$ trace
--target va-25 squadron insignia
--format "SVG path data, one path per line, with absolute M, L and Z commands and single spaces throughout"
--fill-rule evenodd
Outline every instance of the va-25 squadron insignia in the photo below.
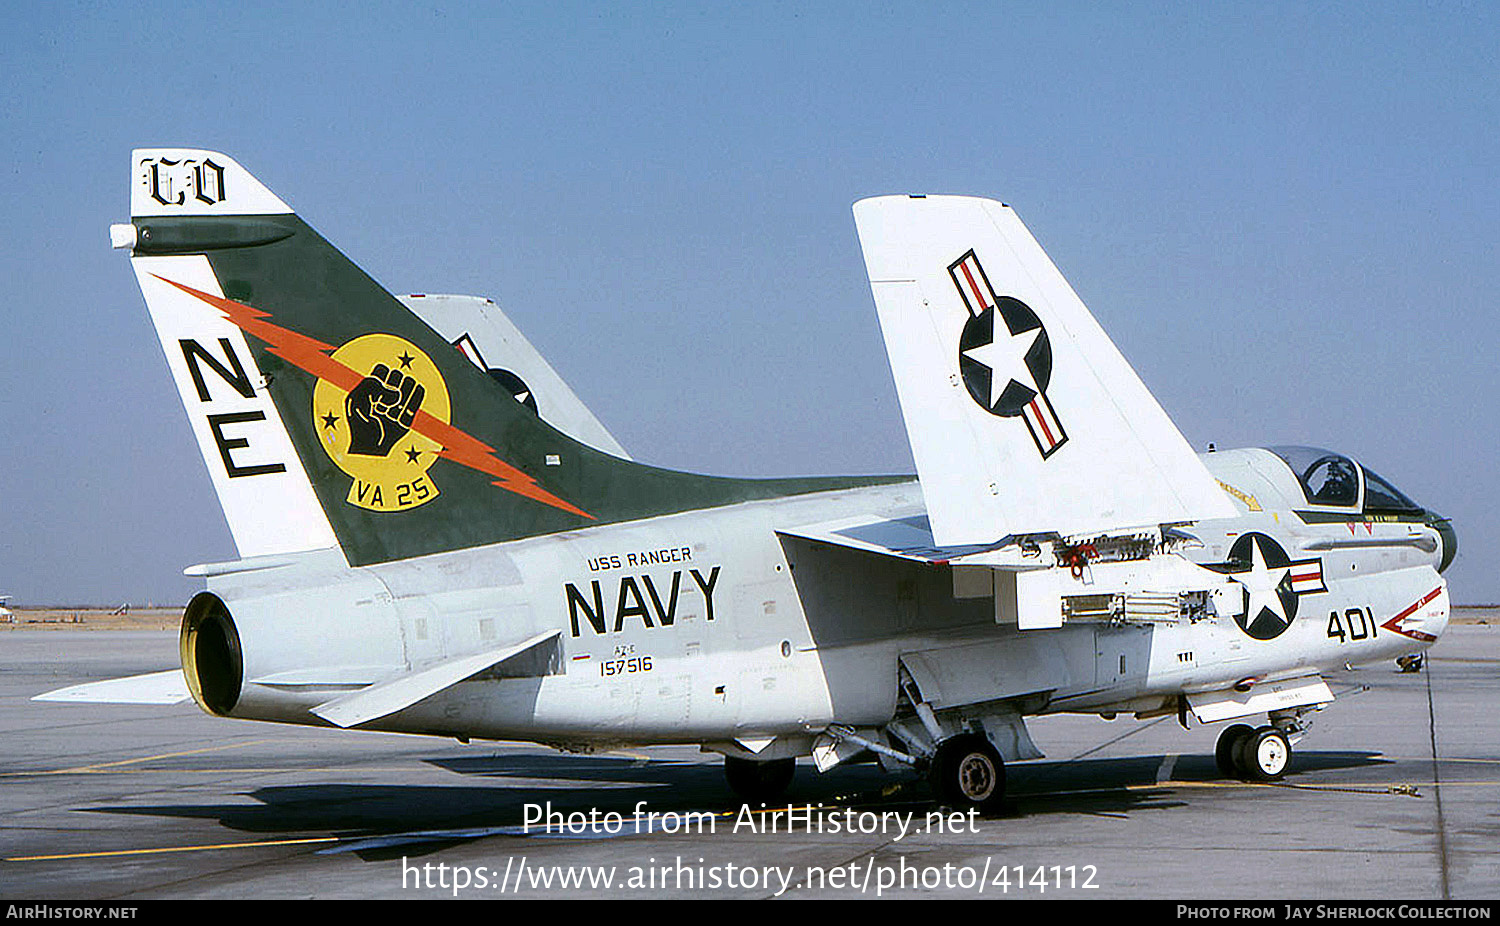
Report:
M 973 249 L 947 268 L 970 314 L 959 340 L 959 363 L 962 379 L 973 400 L 991 414 L 1001 417 L 1022 417 L 1043 459 L 1050 457 L 1067 441 L 1067 434 L 1045 393 L 1052 373 L 1052 353 L 1046 330 L 1032 308 L 1014 297 L 997 297 Z
M 441 416 L 425 407 L 414 407 L 411 394 L 399 403 L 396 424 L 427 438 L 437 456 L 492 476 L 497 487 L 591 520 L 594 516 L 546 490 L 532 477 L 498 457 L 495 450 L 449 422 L 446 386 L 428 357 L 408 341 L 391 335 L 364 335 L 338 349 L 271 321 L 272 314 L 241 302 L 217 296 L 153 273 L 155 278 L 214 307 L 246 333 L 266 343 L 272 352 L 319 380 L 319 387 L 330 386 L 339 394 L 354 396 L 372 378 L 392 389 L 389 361 L 382 377 L 375 377 L 375 365 L 381 362 L 375 348 L 363 346 L 342 355 L 347 347 L 378 344 L 410 350 L 412 359 L 422 359 L 432 378 L 425 382 L 418 373 L 418 383 L 429 391 L 435 382 L 442 390 Z M 314 411 L 330 415 L 337 404 L 331 395 L 320 403 L 315 386 Z M 383 425 L 374 443 L 360 442 L 360 450 L 381 450 L 386 432 Z M 414 507 L 401 504 L 398 481 L 398 504 L 388 507 L 382 491 L 380 506 L 370 510 L 393 511 Z M 371 364 L 359 370 L 342 361 L 346 358 Z M 358 482 L 351 490 L 350 502 L 358 505 Z M 394 444 L 383 453 L 354 455 L 386 457 L 396 448 Z M 391 410 L 389 397 L 381 399 L 386 418 Z M 375 418 L 383 417 L 372 401 L 369 411 Z M 399 395 L 403 379 L 396 379 L 394 387 Z M 398 367 L 403 363 L 399 351 L 393 357 Z M 327 418 L 319 418 L 320 426 L 328 426 Z
M 437 498 L 438 489 L 427 473 L 443 446 L 411 428 L 421 411 L 446 424 L 450 421 L 450 403 L 445 383 L 430 358 L 410 342 L 389 334 L 368 334 L 349 341 L 332 354 L 333 360 L 366 375 L 349 391 L 321 378 L 313 391 L 313 410 L 322 447 L 333 462 L 354 479 L 346 501 L 371 511 L 393 511 L 413 508 Z

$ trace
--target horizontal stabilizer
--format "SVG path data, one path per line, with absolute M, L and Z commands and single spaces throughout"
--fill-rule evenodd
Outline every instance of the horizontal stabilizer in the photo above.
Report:
M 552 630 L 513 645 L 447 661 L 425 669 L 407 673 L 324 703 L 312 709 L 313 713 L 340 727 L 352 727 L 392 714 L 502 663 L 550 643 L 560 637 L 561 631 Z
M 959 196 L 888 196 L 857 202 L 854 213 L 874 298 L 934 536 L 938 546 L 992 543 L 1008 535 L 1055 533 L 1072 535 L 1234 515 L 1233 507 L 1155 399 L 1013 211 L 999 202 Z
M 58 689 L 34 696 L 31 701 L 108 704 L 170 705 L 192 700 L 181 668 L 165 671 L 83 684 Z

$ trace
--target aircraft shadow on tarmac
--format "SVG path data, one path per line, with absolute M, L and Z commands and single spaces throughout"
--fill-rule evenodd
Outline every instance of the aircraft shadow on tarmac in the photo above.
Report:
M 90 811 L 114 814 L 212 820 L 234 831 L 282 836 L 335 835 L 341 847 L 326 851 L 351 851 L 368 860 L 423 855 L 457 843 L 494 836 L 525 836 L 521 825 L 527 804 L 543 805 L 561 814 L 594 810 L 630 818 L 640 802 L 656 813 L 696 811 L 734 815 L 742 805 L 727 788 L 718 764 L 598 756 L 500 755 L 429 760 L 431 764 L 485 783 L 475 786 L 389 785 L 333 783 L 261 787 L 242 794 L 257 803 L 234 803 L 91 807 Z M 1164 756 L 1088 759 L 1017 764 L 1007 768 L 1011 798 L 1001 818 L 1059 813 L 1127 815 L 1134 811 L 1170 809 L 1188 804 L 1173 783 L 1223 781 L 1212 756 L 1183 755 L 1172 765 L 1170 780 L 1159 782 Z M 856 765 L 821 775 L 802 766 L 787 794 L 774 805 L 817 803 L 924 812 L 931 807 L 931 794 L 921 777 L 889 775 L 870 765 Z M 1343 770 L 1393 764 L 1370 752 L 1299 752 L 1294 756 L 1290 782 L 1303 772 Z
M 1158 755 L 1121 758 L 1080 759 L 1054 762 L 1042 761 L 1008 766 L 1007 788 L 1016 796 L 1060 795 L 1078 791 L 1136 787 L 1158 783 L 1166 758 Z M 1376 753 L 1364 751 L 1298 751 L 1293 754 L 1288 773 L 1288 780 L 1309 772 L 1332 771 L 1393 764 L 1391 760 Z M 1167 787 L 1172 782 L 1225 782 L 1212 755 L 1179 755 L 1170 770 L 1170 781 L 1159 782 Z

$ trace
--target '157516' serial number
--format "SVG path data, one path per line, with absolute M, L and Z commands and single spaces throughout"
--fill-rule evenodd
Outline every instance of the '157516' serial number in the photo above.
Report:
M 600 664 L 601 676 L 607 677 L 611 676 L 649 672 L 652 668 L 652 658 L 648 655 L 602 660 Z

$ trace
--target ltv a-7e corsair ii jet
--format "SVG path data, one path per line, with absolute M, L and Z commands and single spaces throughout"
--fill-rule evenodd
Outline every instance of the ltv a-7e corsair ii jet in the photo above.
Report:
M 1452 526 L 1349 457 L 1299 446 L 1195 453 L 1012 210 L 994 201 L 956 196 L 887 196 L 858 201 L 853 212 L 919 476 L 738 479 L 674 472 L 633 461 L 488 301 L 461 297 L 393 297 L 227 155 L 202 150 L 148 149 L 132 153 L 132 221 L 110 230 L 132 264 L 242 559 L 188 569 L 207 581 L 181 622 L 182 671 L 113 686 L 182 685 L 204 711 L 225 717 L 458 737 L 533 741 L 579 752 L 645 744 L 695 744 L 724 756 L 728 782 L 746 798 L 769 799 L 788 785 L 796 758 L 810 756 L 821 771 L 858 759 L 926 771 L 941 802 L 991 811 L 1003 798 L 1005 763 L 1040 757 L 1023 718 L 1061 712 L 1228 721 L 1216 751 L 1225 774 L 1266 781 L 1282 776 L 1311 715 L 1334 700 L 1321 672 L 1428 648 L 1446 627 L 1450 600 L 1441 575 L 1457 548 Z

